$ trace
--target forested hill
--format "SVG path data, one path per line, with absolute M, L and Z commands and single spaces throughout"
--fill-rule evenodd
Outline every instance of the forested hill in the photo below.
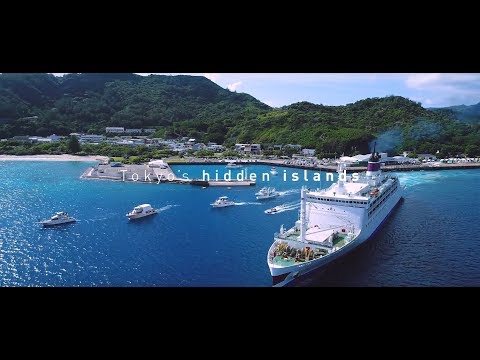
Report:
M 377 142 L 377 150 L 382 151 L 393 151 L 410 150 L 418 153 L 439 152 L 446 155 L 463 153 L 480 154 L 480 126 L 461 123 L 441 113 L 431 111 L 422 107 L 421 104 L 398 96 L 390 96 L 382 98 L 370 98 L 343 106 L 325 106 L 302 102 L 276 109 L 260 115 L 255 120 L 248 120 L 236 125 L 229 134 L 240 141 L 255 141 L 263 144 L 268 143 L 282 144 L 289 143 L 298 143 L 316 149 L 318 153 L 327 156 L 342 154 L 365 153 L 372 149 L 373 140 Z
M 59 78 L 49 74 L 0 74 L 0 139 L 18 135 L 64 135 L 75 132 L 103 133 L 106 126 L 122 126 L 128 128 L 154 127 L 158 130 L 155 136 L 168 137 L 190 136 L 202 142 L 213 141 L 230 145 L 236 142 L 270 144 L 297 144 L 316 149 L 318 155 L 328 156 L 368 152 L 375 139 L 380 151 L 393 151 L 410 150 L 418 153 L 467 154 L 471 156 L 480 155 L 480 122 L 462 121 L 455 113 L 461 110 L 466 113 L 465 109 L 425 109 L 420 104 L 398 96 L 366 99 L 342 106 L 326 106 L 302 102 L 273 109 L 247 94 L 232 92 L 201 76 L 141 76 L 133 74 L 69 74 Z
M 431 108 L 430 110 L 438 112 L 451 117 L 459 121 L 472 124 L 480 124 L 480 103 L 468 106 L 466 105 L 460 105 L 441 108 Z
M 52 133 L 64 135 L 73 131 L 94 133 L 103 132 L 106 126 L 121 126 L 129 128 L 156 127 L 167 127 L 175 122 L 184 121 L 198 122 L 203 131 L 207 131 L 209 126 L 216 125 L 210 129 L 210 133 L 224 136 L 227 130 L 223 127 L 245 119 L 254 118 L 260 113 L 268 111 L 269 107 L 247 94 L 232 92 L 221 87 L 204 77 L 198 76 L 163 76 L 159 75 L 141 76 L 133 74 L 69 74 L 59 78 L 49 74 L 0 74 L 0 139 L 16 135 L 48 135 Z

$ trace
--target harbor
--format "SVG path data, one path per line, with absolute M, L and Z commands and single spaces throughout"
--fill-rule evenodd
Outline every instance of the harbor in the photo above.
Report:
M 159 167 L 153 167 L 147 164 L 139 165 L 121 164 L 113 162 L 109 164 L 100 164 L 87 168 L 80 177 L 83 179 L 91 179 L 130 182 L 149 183 L 157 184 L 164 183 L 187 184 L 205 187 L 222 187 L 255 186 L 255 181 L 245 180 L 224 180 L 220 179 L 216 180 L 190 179 L 186 177 L 177 177 L 170 166 L 166 165 Z
M 161 166 L 154 164 L 160 160 L 155 160 L 145 164 L 124 164 L 113 162 L 107 164 L 103 162 L 92 167 L 88 167 L 81 176 L 82 179 L 89 179 L 132 182 L 158 184 L 163 183 L 184 184 L 206 187 L 224 187 L 255 186 L 256 182 L 245 175 L 242 179 L 225 179 L 212 177 L 212 179 L 194 178 L 190 178 L 184 174 L 177 176 L 170 165 L 225 165 L 225 161 L 200 161 L 197 159 L 187 162 L 161 161 Z M 432 171 L 439 170 L 455 170 L 476 169 L 480 168 L 480 163 L 476 162 L 468 163 L 434 163 L 382 165 L 382 171 L 387 172 Z M 244 166 L 257 166 L 264 165 L 309 170 L 323 171 L 332 173 L 336 172 L 336 165 L 330 164 L 326 165 L 318 164 L 305 165 L 305 164 L 290 163 L 282 160 L 266 160 L 262 159 L 254 160 L 242 160 L 240 159 L 235 162 Z M 348 166 L 344 168 L 346 173 L 359 173 L 367 169 L 363 166 Z

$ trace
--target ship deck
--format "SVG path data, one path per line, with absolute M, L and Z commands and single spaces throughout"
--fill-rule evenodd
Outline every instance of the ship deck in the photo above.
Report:
M 330 229 L 326 229 L 322 230 L 314 227 L 307 230 L 305 238 L 308 242 L 313 243 L 320 245 L 331 235 L 334 230 Z M 278 238 L 285 240 L 299 241 L 300 231 L 296 231 L 283 236 L 279 235 Z M 338 232 L 339 237 L 333 241 L 333 246 L 340 246 L 340 247 L 344 245 L 344 240 L 347 235 L 346 233 Z
M 279 267 L 286 267 L 295 265 L 304 262 L 308 261 L 305 256 L 302 255 L 298 256 L 298 249 L 296 253 L 291 253 L 287 245 L 287 250 L 285 251 L 281 249 L 281 245 L 275 248 L 276 255 L 271 259 L 272 266 Z M 337 238 L 333 242 L 333 246 L 339 248 L 345 245 L 346 243 L 347 234 L 339 233 Z M 315 258 L 316 260 L 320 256 L 324 256 L 328 254 L 328 250 L 322 247 L 318 248 L 314 248 L 316 253 Z M 301 247 L 302 251 L 306 249 L 309 250 L 308 244 L 304 243 L 305 247 Z M 311 257 L 310 260 L 314 260 Z

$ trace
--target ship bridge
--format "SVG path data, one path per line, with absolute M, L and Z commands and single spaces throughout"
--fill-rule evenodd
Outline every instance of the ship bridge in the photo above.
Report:
M 365 183 L 356 183 L 352 182 L 346 183 L 340 182 L 342 183 L 336 183 L 328 188 L 323 190 L 309 191 L 306 196 L 308 201 L 319 202 L 331 202 L 347 204 L 354 206 L 354 204 L 366 204 L 369 197 L 368 192 L 369 194 L 370 185 Z

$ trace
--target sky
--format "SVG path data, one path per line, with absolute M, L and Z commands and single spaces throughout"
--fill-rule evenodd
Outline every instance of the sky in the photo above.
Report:
M 402 96 L 421 103 L 425 107 L 442 107 L 456 105 L 472 105 L 480 102 L 480 74 L 466 73 L 399 73 L 395 74 L 381 73 L 279 73 L 184 73 L 188 75 L 205 76 L 222 87 L 241 93 L 248 93 L 263 102 L 273 107 L 279 107 L 301 101 L 308 101 L 316 104 L 331 105 L 343 105 L 371 97 L 382 97 L 392 95 Z M 181 75 L 179 74 L 158 74 L 162 75 Z M 140 75 L 149 75 L 142 72 Z M 64 74 L 53 74 L 60 76 Z

